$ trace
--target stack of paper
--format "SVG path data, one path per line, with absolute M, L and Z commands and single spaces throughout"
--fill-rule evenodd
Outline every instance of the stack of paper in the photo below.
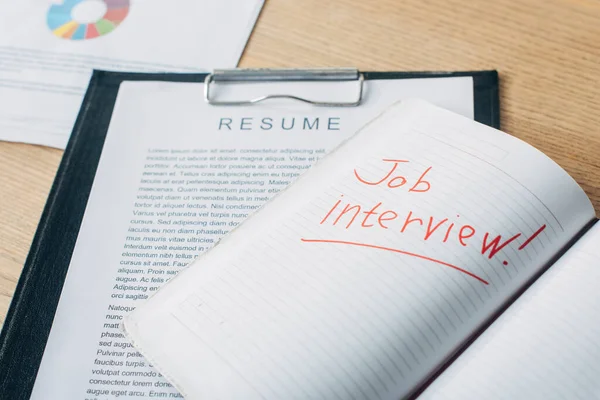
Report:
M 188 72 L 207 71 L 216 68 L 232 68 L 236 66 L 263 4 L 263 0 L 230 0 L 208 1 L 188 0 L 172 2 L 133 0 L 6 0 L 1 2 L 0 25 L 0 140 L 5 140 L 32 143 L 62 148 L 66 145 L 93 69 L 135 72 Z

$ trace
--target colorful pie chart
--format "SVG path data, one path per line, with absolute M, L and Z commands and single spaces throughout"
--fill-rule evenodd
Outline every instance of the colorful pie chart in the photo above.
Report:
M 63 39 L 76 40 L 84 40 L 91 39 L 108 34 L 118 27 L 121 22 L 127 17 L 130 5 L 130 0 L 102 0 L 106 7 L 106 13 L 98 20 L 92 23 L 80 23 L 74 20 L 72 16 L 72 9 L 80 3 L 90 0 L 64 0 L 63 4 L 54 4 L 49 8 L 47 16 L 47 22 L 48 26 L 54 35 Z

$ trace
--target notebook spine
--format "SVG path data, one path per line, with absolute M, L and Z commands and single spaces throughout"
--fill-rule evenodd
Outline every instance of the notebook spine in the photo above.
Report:
M 426 378 L 422 384 L 418 385 L 414 393 L 409 396 L 407 400 L 416 400 L 427 388 L 430 385 L 470 346 L 474 343 L 476 339 L 480 336 L 522 295 L 553 265 L 591 229 L 600 219 L 595 218 L 589 222 L 566 244 L 557 252 L 555 256 L 548 261 L 543 267 L 512 296 L 487 320 L 459 347 L 439 368 L 435 370 L 433 374 Z

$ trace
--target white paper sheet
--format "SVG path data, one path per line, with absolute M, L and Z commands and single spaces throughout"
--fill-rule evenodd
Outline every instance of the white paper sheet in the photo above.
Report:
M 5 140 L 38 144 L 61 148 L 65 147 L 80 106 L 92 69 L 144 72 L 195 72 L 236 66 L 262 6 L 264 0 L 178 0 L 166 2 L 155 0 L 0 0 L 0 140 Z
M 366 81 L 366 100 L 359 108 L 324 108 L 286 102 L 272 102 L 250 107 L 210 107 L 202 99 L 203 84 L 188 84 L 128 82 L 122 85 L 48 342 L 33 392 L 33 400 L 59 399 L 64 400 L 149 398 L 151 394 L 172 398 L 178 393 L 124 338 L 119 328 L 122 318 L 198 255 L 211 247 L 226 233 L 325 154 L 390 105 L 403 98 L 420 97 L 473 119 L 473 81 L 471 77 L 447 78 Z M 311 88 L 311 96 L 329 96 L 330 86 L 322 83 Z M 263 157 L 262 161 L 234 161 L 233 157 Z M 263 165 L 270 172 L 267 178 L 250 164 Z M 305 90 L 305 84 L 295 83 L 285 90 Z M 249 95 L 244 85 L 238 87 L 238 95 Z M 284 91 L 279 85 L 270 84 L 269 91 Z M 207 168 L 205 157 L 214 158 Z M 179 192 L 180 185 L 190 191 Z M 139 397 L 129 392 L 142 392 Z

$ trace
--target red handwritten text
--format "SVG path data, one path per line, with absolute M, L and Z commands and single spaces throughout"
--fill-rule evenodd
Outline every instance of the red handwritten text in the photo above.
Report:
M 400 163 L 408 163 L 408 160 L 392 159 L 383 159 L 382 161 L 393 165 L 386 175 L 379 179 L 372 181 L 362 177 L 355 168 L 354 171 L 354 175 L 360 182 L 367 185 L 374 186 L 385 184 L 390 188 L 397 188 L 403 186 L 408 182 L 407 178 L 401 175 L 395 175 L 396 170 Z M 421 175 L 408 191 L 411 192 L 425 192 L 430 191 L 431 185 L 428 181 L 424 179 L 427 174 L 433 167 L 428 167 Z
M 546 229 L 545 224 L 531 234 L 515 233 L 509 236 L 503 236 L 461 222 L 459 214 L 454 217 L 439 217 L 431 215 L 424 215 L 417 210 L 409 209 L 402 212 L 397 209 L 389 209 L 381 201 L 368 206 L 346 202 L 342 194 L 321 219 L 320 225 L 338 226 L 345 231 L 351 228 L 393 230 L 420 238 L 425 242 L 449 243 L 464 247 L 475 245 L 479 253 L 488 259 L 493 259 L 499 254 L 506 254 L 506 249 L 511 248 L 515 251 L 522 251 Z M 385 175 L 371 176 L 354 168 L 354 175 L 360 183 L 369 186 L 383 186 L 392 190 L 406 185 L 408 192 L 425 193 L 433 188 L 427 176 L 433 167 L 426 168 L 416 181 L 409 182 L 409 178 L 398 173 L 400 166 L 410 161 L 401 159 L 383 159 L 383 163 L 390 163 Z M 302 241 L 308 243 L 325 243 L 358 246 L 394 252 L 422 259 L 457 270 L 485 284 L 489 284 L 484 279 L 455 265 L 420 254 L 401 249 L 381 246 L 373 244 L 333 239 L 313 239 L 303 238 Z M 502 265 L 508 265 L 508 260 L 503 260 Z

